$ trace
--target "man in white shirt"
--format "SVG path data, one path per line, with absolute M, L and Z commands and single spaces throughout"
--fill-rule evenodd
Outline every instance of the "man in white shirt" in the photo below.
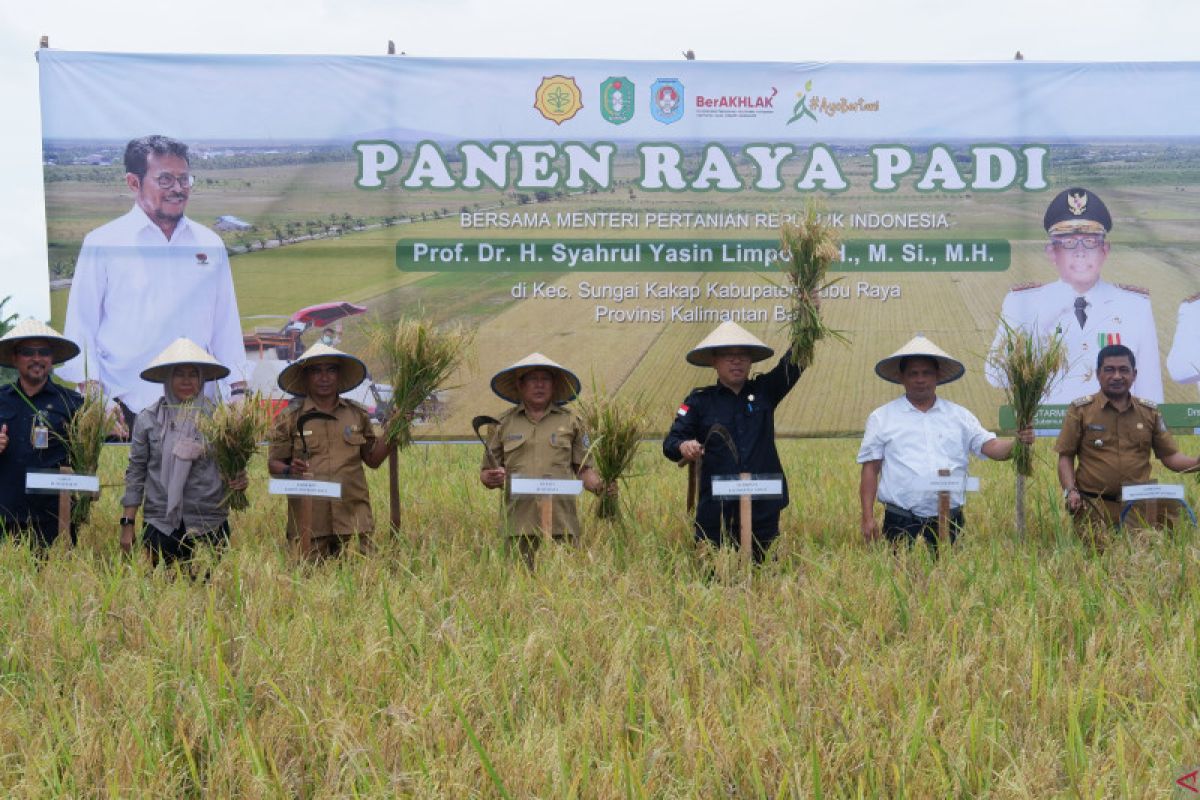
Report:
M 1181 302 L 1178 312 L 1177 324 L 1172 346 L 1167 359 L 1168 372 L 1173 380 L 1180 383 L 1200 384 L 1200 292 L 1187 298 Z
M 936 386 L 958 380 L 966 368 L 923 336 L 917 336 L 894 354 L 878 362 L 874 371 L 884 380 L 904 385 L 905 394 L 870 413 L 857 460 L 862 466 L 860 482 L 861 530 L 867 542 L 878 540 L 881 530 L 873 510 L 877 499 L 885 506 L 882 535 L 895 545 L 902 541 L 912 542 L 921 537 L 937 548 L 937 493 L 920 487 L 944 468 L 966 481 L 969 454 L 1001 461 L 1010 458 L 1016 439 L 1000 439 L 982 427 L 970 410 L 937 396 Z M 965 491 L 961 489 L 951 492 L 951 542 L 964 525 L 962 509 Z M 1029 445 L 1035 440 L 1032 428 L 1019 430 L 1017 438 Z
M 134 206 L 127 214 L 92 231 L 84 239 L 74 273 L 65 321 L 66 336 L 81 345 L 82 352 L 58 371 L 62 378 L 102 390 L 109 399 L 119 402 L 128 420 L 159 398 L 162 387 L 142 380 L 140 374 L 159 352 L 179 337 L 188 337 L 233 371 L 224 383 L 226 394 L 242 392 L 248 374 L 240 321 L 226 248 L 219 236 L 184 215 L 194 178 L 190 172 L 187 144 L 157 134 L 130 141 L 125 150 L 126 183 L 134 197 Z

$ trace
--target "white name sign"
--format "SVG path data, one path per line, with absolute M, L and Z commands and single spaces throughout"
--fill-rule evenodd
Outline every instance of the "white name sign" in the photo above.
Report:
M 782 479 L 776 478 L 754 479 L 731 479 L 714 477 L 712 481 L 712 496 L 782 496 L 783 488 Z
M 98 476 L 66 473 L 51 473 L 31 472 L 26 474 L 26 490 L 74 491 L 98 493 L 100 488 Z
M 1185 497 L 1185 486 L 1174 484 L 1145 484 L 1126 486 L 1122 487 L 1122 502 L 1129 502 L 1143 500 L 1159 500 L 1163 499 L 1183 501 Z
M 269 479 L 268 493 L 274 495 L 299 496 L 307 496 L 331 499 L 341 499 L 341 484 L 337 482 L 320 481 L 303 479 Z
M 940 492 L 945 491 L 949 492 L 960 491 L 977 492 L 980 488 L 980 481 L 978 477 L 972 476 L 935 476 L 926 477 L 918 481 L 918 488 L 923 491 L 934 492 Z
M 510 481 L 510 494 L 515 495 L 579 495 L 583 490 L 582 480 L 568 479 L 536 478 L 514 477 Z

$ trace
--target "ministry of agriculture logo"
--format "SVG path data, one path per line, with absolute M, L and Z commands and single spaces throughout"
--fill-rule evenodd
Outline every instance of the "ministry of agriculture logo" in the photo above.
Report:
M 535 93 L 535 101 L 534 106 L 545 118 L 558 124 L 570 119 L 583 107 L 581 92 L 573 77 L 556 75 L 543 78 Z
M 601 102 L 601 114 L 606 121 L 615 124 L 622 124 L 631 120 L 634 114 L 635 104 L 634 84 L 627 77 L 610 77 L 600 86 Z
M 658 79 L 653 83 L 650 91 L 651 95 L 651 112 L 654 119 L 666 124 L 674 123 L 682 118 L 684 110 L 684 86 L 678 79 Z

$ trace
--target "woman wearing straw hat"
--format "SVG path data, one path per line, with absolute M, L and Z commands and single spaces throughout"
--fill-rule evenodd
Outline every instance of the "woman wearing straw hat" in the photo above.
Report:
M 498 396 L 515 405 L 501 416 L 488 442 L 480 477 L 484 486 L 490 489 L 506 488 L 507 478 L 514 475 L 560 479 L 580 478 L 588 491 L 600 492 L 604 485 L 598 473 L 591 467 L 586 433 L 581 417 L 564 405 L 581 391 L 579 379 L 571 372 L 540 353 L 533 353 L 499 372 L 491 380 L 491 388 Z M 514 541 L 526 564 L 531 567 L 543 535 L 537 499 L 531 496 L 512 497 L 506 490 L 507 512 L 506 534 Z M 558 495 L 553 498 L 551 518 L 553 539 L 572 541 L 578 537 L 580 528 L 574 496 Z
M 204 382 L 226 378 L 231 371 L 187 338 L 179 338 L 168 346 L 139 374 L 142 380 L 163 385 L 163 397 L 139 413 L 135 419 L 126 474 L 120 545 L 126 553 L 132 549 L 138 507 L 143 509 L 142 542 L 155 565 L 189 561 L 198 545 L 210 545 L 219 550 L 227 545 L 230 536 L 225 499 L 229 489 L 244 489 L 247 484 L 245 474 L 226 484 L 207 450 L 207 443 L 196 427 L 197 416 L 213 412 L 213 402 L 203 394 Z
M 305 559 L 316 560 L 341 554 L 352 542 L 363 554 L 371 550 L 374 525 L 364 465 L 376 469 L 387 457 L 389 450 L 386 438 L 376 436 L 365 408 L 339 395 L 360 385 L 367 377 L 366 365 L 359 359 L 318 341 L 278 375 L 278 386 L 296 397 L 278 417 L 270 435 L 269 470 L 274 477 L 299 477 L 307 474 L 318 480 L 340 483 L 342 496 L 338 499 L 313 498 L 307 551 L 300 553 Z M 301 508 L 306 499 L 288 498 L 287 540 L 303 545 L 305 538 L 301 534 Z
M 723 499 L 712 496 L 712 476 L 721 475 L 783 473 L 775 442 L 774 413 L 778 405 L 800 378 L 802 370 L 791 363 L 789 351 L 770 372 L 750 378 L 750 364 L 770 358 L 775 351 L 737 324 L 728 320 L 719 326 L 686 355 L 688 363 L 715 368 L 717 383 L 693 390 L 681 405 L 662 446 L 666 457 L 677 462 L 694 462 L 702 457 L 695 523 L 695 538 L 719 547 L 726 540 L 737 542 L 741 536 L 738 498 Z M 779 515 L 788 502 L 787 478 L 782 479 L 782 497 L 756 499 L 752 508 L 752 550 L 755 563 L 761 563 L 779 531 Z M 730 439 L 710 436 L 723 427 Z
M 886 507 L 881 534 L 894 544 L 904 541 L 911 543 L 922 537 L 935 549 L 937 545 L 938 493 L 921 487 L 922 483 L 945 469 L 965 479 L 970 454 L 995 460 L 1010 459 L 1016 439 L 1000 439 L 983 427 L 968 409 L 937 396 L 937 386 L 955 381 L 964 375 L 965 366 L 920 334 L 890 356 L 878 361 L 874 371 L 884 380 L 904 386 L 905 394 L 871 412 L 857 459 L 862 466 L 860 479 L 861 529 L 866 541 L 878 540 L 881 531 L 873 509 L 877 498 Z M 952 543 L 964 525 L 962 506 L 965 492 L 961 489 L 951 492 L 950 535 Z M 1034 442 L 1033 428 L 1019 430 L 1018 439 L 1027 444 Z
M 79 347 L 40 321 L 28 319 L 16 324 L 0 341 L 0 365 L 16 368 L 18 375 L 16 382 L 0 388 L 0 536 L 21 528 L 29 530 L 33 547 L 41 553 L 52 544 L 59 533 L 57 494 L 29 494 L 25 493 L 26 473 L 35 470 L 54 470 L 68 462 L 67 442 L 69 422 L 84 401 L 80 395 L 51 381 L 53 366 L 69 359 L 79 352 Z

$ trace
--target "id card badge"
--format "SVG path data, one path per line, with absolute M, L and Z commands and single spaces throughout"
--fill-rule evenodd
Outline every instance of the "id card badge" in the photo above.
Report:
M 32 426 L 31 433 L 32 446 L 35 450 L 44 450 L 49 448 L 49 428 L 43 424 Z

